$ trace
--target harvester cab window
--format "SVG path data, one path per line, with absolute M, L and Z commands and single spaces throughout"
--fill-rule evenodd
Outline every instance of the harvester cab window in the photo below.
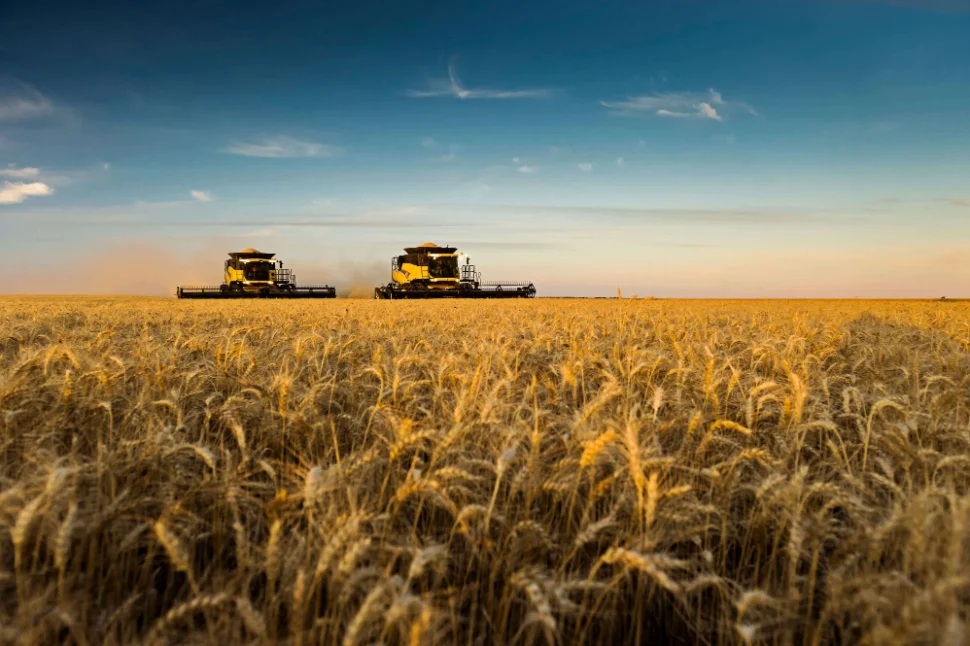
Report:
M 244 264 L 244 274 L 247 280 L 270 280 L 269 272 L 273 267 L 272 263 L 264 261 L 258 261 Z
M 449 256 L 436 258 L 429 256 L 429 272 L 432 277 L 437 278 L 458 278 L 458 272 L 457 257 Z

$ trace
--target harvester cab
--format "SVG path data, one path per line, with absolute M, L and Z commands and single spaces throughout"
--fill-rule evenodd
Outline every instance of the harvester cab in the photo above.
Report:
M 405 248 L 405 254 L 392 258 L 392 280 L 395 284 L 420 289 L 455 289 L 459 282 L 458 258 L 454 247 L 440 247 L 432 243 L 425 243 L 417 247 Z
M 532 298 L 537 292 L 532 282 L 502 281 L 482 282 L 479 274 L 466 256 L 464 264 L 459 265 L 459 255 L 455 247 L 441 246 L 428 242 L 416 247 L 404 248 L 405 253 L 391 258 L 391 283 L 375 288 L 375 299 L 416 298 Z
M 278 287 L 286 289 L 291 284 L 289 278 L 282 276 L 282 262 L 274 259 L 275 253 L 264 253 L 250 248 L 242 251 L 229 253 L 229 259 L 225 261 L 224 266 L 225 273 L 223 291 L 257 291 Z
M 178 287 L 176 293 L 178 298 L 330 298 L 336 297 L 335 288 L 330 286 L 317 286 L 311 287 L 297 286 L 296 277 L 289 269 L 284 269 L 282 261 L 275 260 L 275 253 L 261 252 L 251 248 L 236 252 L 229 252 L 229 259 L 224 262 L 224 283 L 216 287 Z

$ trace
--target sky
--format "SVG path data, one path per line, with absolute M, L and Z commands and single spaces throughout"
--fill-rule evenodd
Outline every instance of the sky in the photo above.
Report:
M 176 285 L 219 284 L 225 253 L 247 247 L 276 252 L 303 284 L 324 282 L 362 294 L 389 280 L 391 255 L 426 241 L 459 246 L 488 280 L 534 280 L 540 295 L 701 297 L 970 297 L 970 0 L 778 0 L 539 2 L 337 2 L 4 3 L 0 8 L 0 266 L 0 292 L 173 294 Z

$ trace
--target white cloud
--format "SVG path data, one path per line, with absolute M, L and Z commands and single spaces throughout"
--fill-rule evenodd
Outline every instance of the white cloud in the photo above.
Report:
M 106 162 L 103 164 L 103 168 L 105 171 L 110 170 L 111 166 L 111 164 L 110 162 Z
M 602 105 L 612 110 L 624 112 L 655 112 L 659 110 L 676 111 L 695 108 L 698 103 L 706 101 L 716 104 L 724 99 L 712 89 L 705 93 L 693 93 L 689 92 L 673 93 L 656 93 L 649 95 L 631 97 L 624 101 L 613 102 L 601 101 Z
M 518 172 L 526 174 L 534 174 L 538 172 L 538 167 L 526 165 L 518 166 Z
M 225 152 L 232 154 L 252 157 L 271 158 L 332 157 L 342 152 L 340 148 L 306 140 L 300 140 L 286 136 L 265 138 L 257 142 L 237 142 L 226 148 Z
M 618 168 L 623 168 L 625 161 L 623 157 L 617 157 L 615 162 Z
M 30 167 L 17 168 L 11 164 L 7 169 L 0 169 L 0 176 L 11 177 L 11 178 L 20 179 L 34 178 L 38 176 L 40 172 L 38 168 Z
M 429 149 L 436 149 L 439 145 L 437 140 L 432 137 L 424 137 L 421 142 L 422 147 Z
M 0 204 L 15 204 L 20 203 L 29 197 L 46 196 L 53 194 L 53 189 L 46 184 L 39 182 L 28 183 L 18 182 L 5 182 L 0 190 Z
M 594 166 L 590 163 L 581 163 L 577 165 L 579 166 L 578 167 L 582 172 L 587 173 L 591 172 L 593 167 Z
M 695 110 L 691 112 L 687 112 L 675 111 L 663 109 L 657 110 L 656 115 L 663 116 L 679 118 L 695 118 L 710 119 L 718 121 L 723 119 L 712 106 L 706 102 L 701 102 L 694 106 Z
M 54 106 L 50 100 L 37 90 L 26 84 L 17 82 L 0 89 L 0 121 L 22 121 L 51 115 L 54 111 Z
M 685 92 L 675 93 L 656 93 L 649 95 L 631 97 L 624 101 L 609 102 L 601 101 L 602 105 L 614 113 L 625 115 L 648 114 L 664 117 L 704 119 L 723 121 L 723 110 L 740 110 L 756 116 L 761 116 L 751 106 L 739 101 L 726 101 L 718 91 L 710 89 L 704 93 Z
M 429 82 L 429 90 L 406 90 L 405 95 L 416 98 L 447 97 L 461 99 L 506 99 L 529 98 L 540 98 L 552 96 L 552 92 L 546 89 L 501 90 L 480 88 L 476 89 L 465 88 L 458 77 L 456 64 L 453 60 L 448 67 L 448 80 L 436 79 Z
M 520 157 L 516 156 L 512 158 L 513 163 L 517 164 L 520 163 Z
M 192 190 L 191 195 L 195 200 L 204 202 L 208 202 L 212 200 L 211 194 L 205 191 L 197 190 Z
M 453 152 L 442 155 L 435 160 L 441 162 L 448 163 L 452 162 L 456 160 L 456 154 Z
M 111 164 L 76 170 L 59 170 L 41 169 L 29 166 L 19 167 L 14 164 L 10 164 L 5 167 L 0 167 L 0 180 L 7 177 L 11 180 L 26 180 L 43 183 L 53 187 L 69 185 L 87 181 L 101 176 L 101 168 L 108 170 Z

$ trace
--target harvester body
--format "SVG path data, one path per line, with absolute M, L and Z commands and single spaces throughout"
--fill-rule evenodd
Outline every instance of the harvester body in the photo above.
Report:
M 256 292 L 268 288 L 272 288 L 283 282 L 289 283 L 289 280 L 277 280 L 286 278 L 284 272 L 279 262 L 273 259 L 275 254 L 260 252 L 248 249 L 241 252 L 233 252 L 229 253 L 230 258 L 224 262 L 224 283 L 229 290 Z
M 251 248 L 236 252 L 229 252 L 229 259 L 224 262 L 224 283 L 216 287 L 176 287 L 177 298 L 332 298 L 336 297 L 335 288 L 330 286 L 297 287 L 295 275 L 288 269 L 284 269 L 282 261 L 275 260 L 275 253 L 263 252 Z
M 535 296 L 536 290 L 532 282 L 500 281 L 482 282 L 479 274 L 469 260 L 459 266 L 459 255 L 455 247 L 444 247 L 428 242 L 417 247 L 405 248 L 405 254 L 393 257 L 391 261 L 391 283 L 375 288 L 375 299 L 425 298 L 530 298 Z

